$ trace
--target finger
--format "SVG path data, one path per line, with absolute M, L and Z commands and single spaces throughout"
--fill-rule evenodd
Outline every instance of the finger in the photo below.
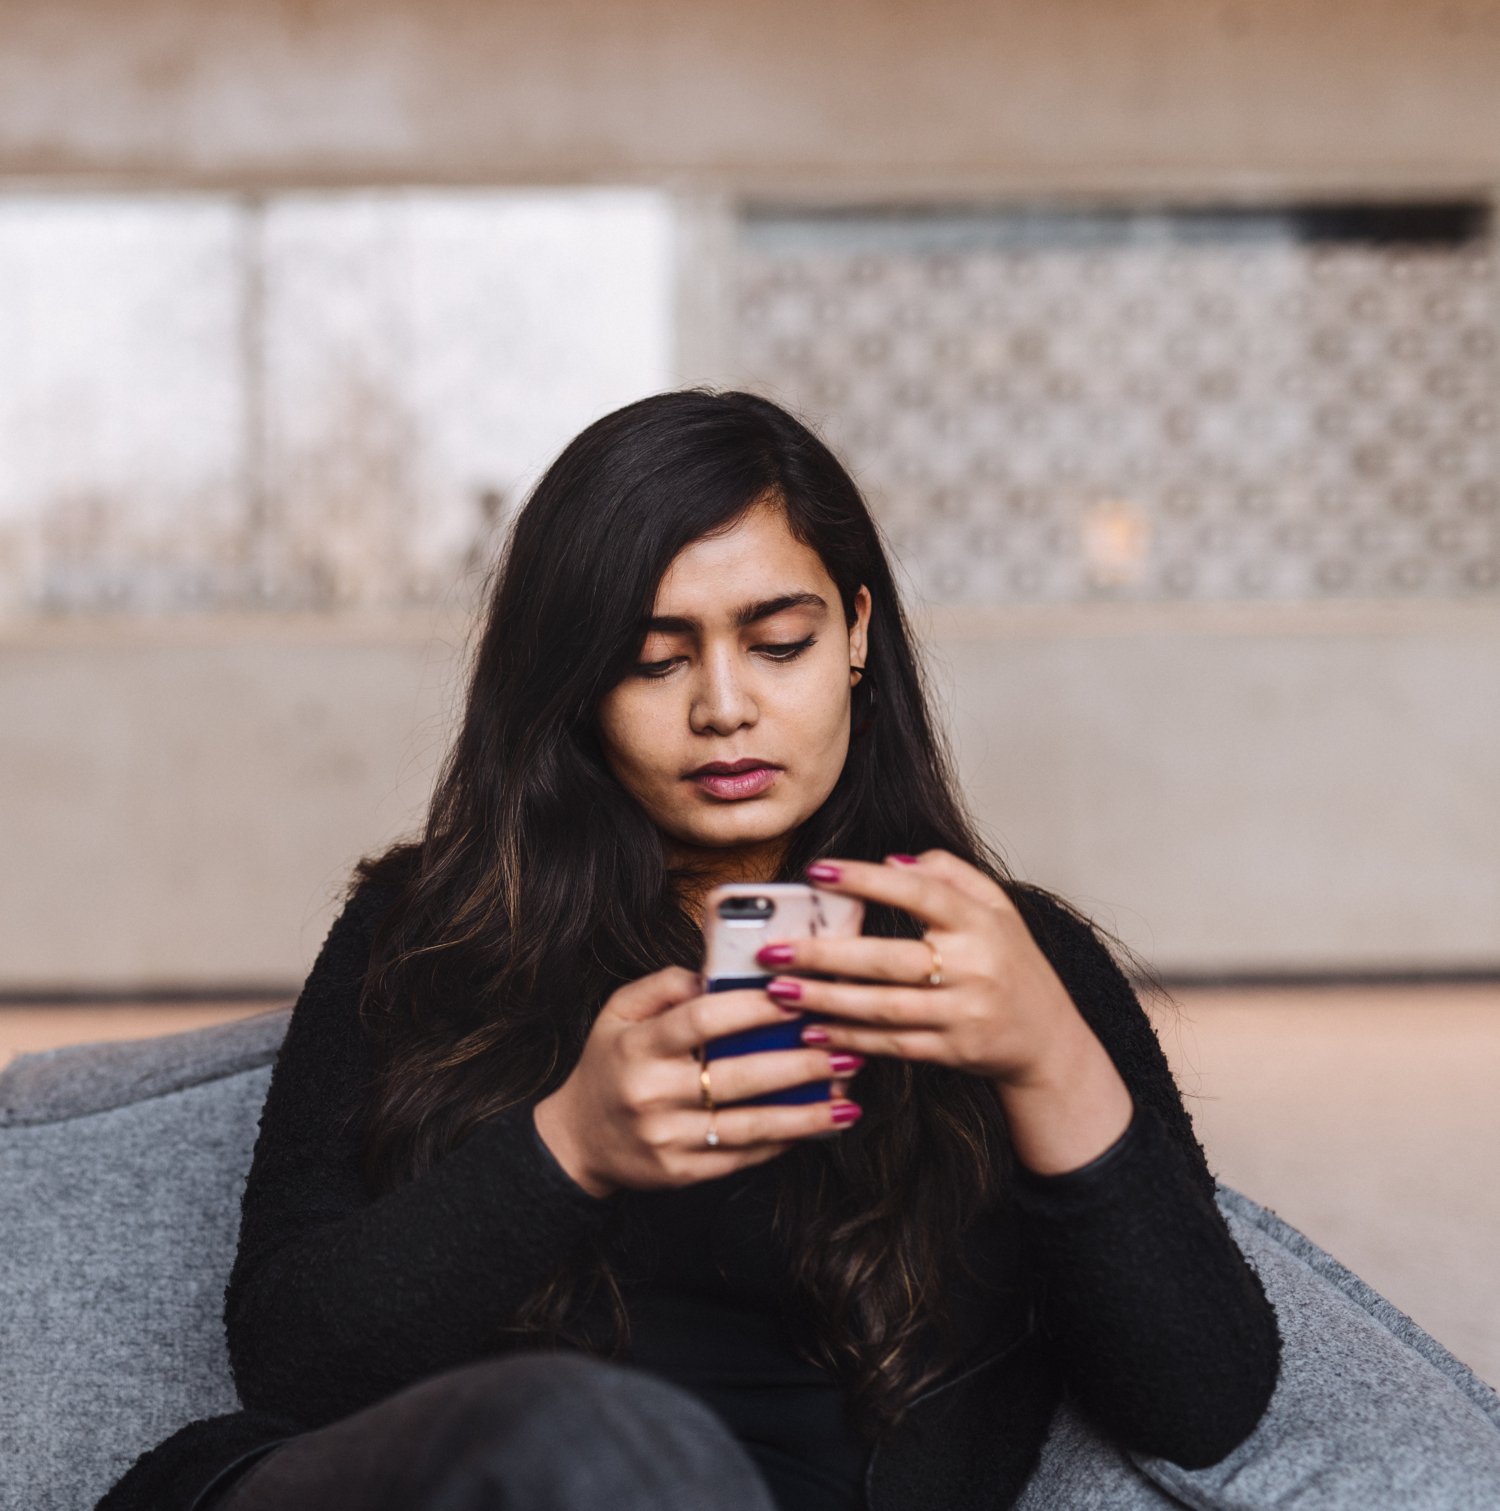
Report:
M 699 992 L 658 1015 L 649 1026 L 649 1051 L 654 1054 L 669 1057 L 693 1054 L 710 1039 L 741 1030 L 786 1021 L 786 1012 L 770 999 L 762 987 L 745 987 L 719 992 Z
M 627 984 L 612 994 L 608 1004 L 612 1011 L 627 1021 L 639 1021 L 652 1018 L 701 993 L 702 989 L 701 977 L 684 967 L 672 966 L 647 975 Z
M 820 1037 L 817 1044 L 832 1051 L 851 1052 L 869 1058 L 878 1057 L 949 1065 L 956 1062 L 948 1040 L 943 1034 L 928 1030 L 904 1030 L 851 1025 L 830 1020 L 816 1025 L 813 1031 L 826 1035 L 826 1042 Z
M 945 878 L 920 865 L 915 866 L 830 858 L 814 863 L 838 868 L 838 879 L 830 881 L 814 880 L 809 866 L 809 882 L 818 889 L 853 895 L 903 910 L 931 928 L 958 929 L 972 926 L 981 915 L 981 905 Z
M 836 1074 L 853 1075 L 859 1067 L 849 1065 L 847 1055 L 832 1055 L 823 1048 L 804 1047 L 795 1049 L 760 1051 L 746 1054 L 711 1058 L 708 1062 L 710 1085 L 713 1098 L 721 1105 L 813 1082 L 831 1081 Z M 692 1101 L 698 1101 L 701 1083 L 694 1067 L 690 1073 L 691 1085 L 688 1095 Z
M 1000 884 L 977 867 L 948 851 L 940 849 L 932 849 L 920 853 L 912 862 L 899 862 L 887 856 L 886 864 L 910 871 L 918 869 L 923 873 L 939 877 L 983 906 L 1005 910 L 1015 908 L 1012 899 Z
M 858 1104 L 846 1100 L 837 1102 L 825 1101 L 803 1104 L 721 1107 L 713 1114 L 721 1145 L 736 1148 L 768 1143 L 784 1143 L 827 1134 L 830 1130 L 851 1126 L 857 1115 L 848 1123 L 837 1121 L 834 1114 L 839 1109 L 855 1108 Z M 707 1126 L 707 1113 L 699 1108 L 682 1113 L 683 1142 L 688 1145 L 702 1143 Z
M 767 984 L 767 995 L 785 1004 L 787 1011 L 805 1011 L 874 1024 L 910 1027 L 936 1027 L 945 1021 L 949 1009 L 947 999 L 938 996 L 930 986 L 890 986 L 870 983 L 793 980 L 777 977 Z M 930 969 L 931 954 L 924 944 L 914 942 L 922 954 L 923 975 Z
M 908 983 L 926 976 L 930 970 L 931 951 L 922 940 L 876 936 L 858 936 L 849 938 L 803 938 L 770 942 L 787 952 L 789 959 L 757 962 L 780 973 L 808 971 L 857 979 Z

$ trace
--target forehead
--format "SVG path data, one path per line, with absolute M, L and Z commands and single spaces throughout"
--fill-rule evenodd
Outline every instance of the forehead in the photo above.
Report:
M 653 611 L 655 615 L 686 614 L 727 617 L 741 600 L 799 589 L 815 590 L 831 601 L 832 582 L 817 552 L 797 539 L 789 529 L 783 511 L 776 505 L 756 504 L 746 511 L 731 529 L 689 543 L 675 557 L 658 585 Z

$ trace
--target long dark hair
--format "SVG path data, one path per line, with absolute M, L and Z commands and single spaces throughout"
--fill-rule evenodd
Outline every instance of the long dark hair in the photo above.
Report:
M 921 672 L 878 529 L 852 477 L 823 442 L 788 411 L 753 393 L 695 388 L 647 396 L 590 424 L 554 460 L 519 513 L 492 575 L 460 729 L 439 776 L 421 838 L 360 861 L 355 881 L 398 884 L 375 939 L 360 1006 L 380 1067 L 362 1113 L 366 1180 L 377 1194 L 423 1171 L 496 1111 L 548 1095 L 573 1069 L 599 1007 L 617 986 L 671 964 L 699 968 L 703 938 L 667 865 L 661 833 L 606 766 L 597 735 L 596 706 L 635 661 L 660 580 L 679 550 L 766 499 L 780 503 L 792 534 L 821 556 L 852 626 L 859 585 L 872 593 L 866 676 L 855 689 L 851 748 L 835 789 L 792 837 L 777 880 L 797 880 L 820 854 L 879 860 L 891 852 L 946 848 L 1011 888 L 1015 883 L 958 801 L 950 754 L 930 715 Z M 815 1329 L 810 1354 L 846 1379 L 856 1420 L 871 1432 L 894 1421 L 943 1367 L 941 1299 L 957 1236 L 1006 1186 L 1012 1158 L 998 1101 L 988 1084 L 938 1066 L 876 1059 L 860 1073 L 858 1136 L 801 1145 L 780 1157 L 776 1218 Z M 565 1339 L 579 1297 L 613 1281 L 598 1251 L 566 1265 L 521 1316 L 496 1323 L 539 1339 Z M 918 921 L 901 911 L 869 906 L 865 932 L 918 938 Z M 624 1323 L 618 1288 L 612 1290 L 618 1337 Z

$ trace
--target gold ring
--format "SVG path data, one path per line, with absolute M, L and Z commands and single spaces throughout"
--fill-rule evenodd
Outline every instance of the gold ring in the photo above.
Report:
M 705 1143 L 708 1148 L 715 1148 L 720 1144 L 720 1138 L 716 1126 L 716 1111 L 710 1107 L 708 1128 L 705 1135 Z
M 704 1055 L 700 1057 L 699 1070 L 700 1092 L 701 1105 L 711 1112 L 715 1109 L 716 1105 L 712 1092 L 709 1074 L 708 1058 Z
M 924 935 L 923 940 L 929 947 L 932 957 L 932 967 L 927 979 L 927 985 L 934 987 L 940 986 L 943 980 L 941 956 L 935 944 Z

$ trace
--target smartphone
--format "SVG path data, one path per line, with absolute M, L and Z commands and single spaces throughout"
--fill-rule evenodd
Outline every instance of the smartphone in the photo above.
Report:
M 705 952 L 703 970 L 706 992 L 765 986 L 772 976 L 787 973 L 763 965 L 754 958 L 764 943 L 813 937 L 858 937 L 863 929 L 864 904 L 861 898 L 821 891 L 803 883 L 724 883 L 710 890 L 705 901 Z M 785 1015 L 783 1020 L 708 1040 L 704 1053 L 707 1059 L 778 1049 L 801 1047 L 801 1029 L 822 1015 L 806 1012 Z M 824 1079 L 745 1099 L 738 1105 L 807 1103 L 826 1100 L 831 1096 L 831 1081 Z M 791 972 L 811 979 L 837 979 L 832 973 L 804 970 Z

